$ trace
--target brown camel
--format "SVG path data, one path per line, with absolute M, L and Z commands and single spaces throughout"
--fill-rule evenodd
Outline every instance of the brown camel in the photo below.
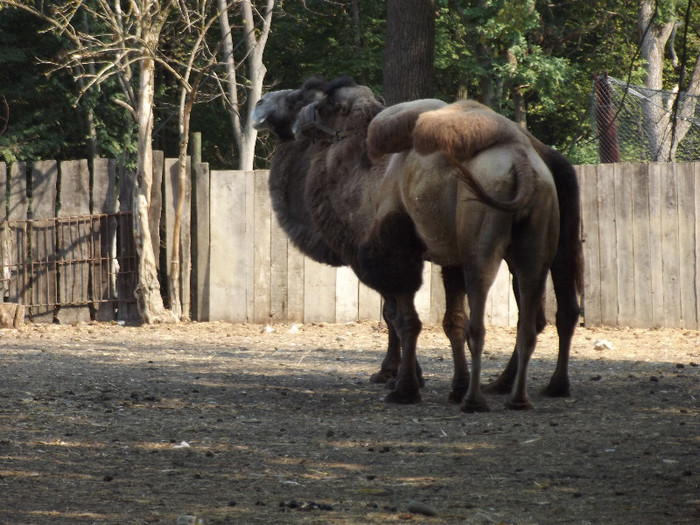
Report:
M 578 322 L 580 309 L 578 297 L 583 285 L 583 259 L 580 232 L 581 215 L 579 186 L 576 172 L 571 164 L 561 153 L 545 145 L 522 128 L 517 128 L 526 136 L 552 173 L 555 182 L 560 212 L 560 233 L 556 256 L 551 268 L 551 272 L 557 303 L 556 324 L 559 340 L 559 349 L 557 365 L 548 385 L 541 391 L 544 395 L 552 397 L 566 397 L 570 395 L 570 385 L 568 369 L 571 341 Z M 420 113 L 431 107 L 437 108 L 444 107 L 446 103 L 435 100 L 424 100 L 401 104 L 385 109 L 375 117 L 369 127 L 368 152 L 371 158 L 379 159 L 385 154 L 398 152 L 411 148 L 413 144 L 412 132 Z M 452 267 L 443 267 L 442 275 L 446 298 L 446 310 L 443 322 L 443 328 L 450 341 L 455 355 L 463 354 L 464 342 L 463 328 L 466 317 L 464 310 L 464 299 L 465 293 L 461 269 Z M 486 390 L 498 393 L 506 393 L 511 389 L 517 369 L 517 352 L 514 351 L 506 368 L 495 382 L 488 386 Z M 383 375 L 388 375 L 399 367 L 400 353 L 388 353 L 383 364 Z M 469 385 L 465 374 L 456 374 L 456 381 L 462 381 L 462 385 L 454 383 L 451 397 L 459 398 Z M 538 334 L 544 328 L 546 321 L 543 303 L 537 318 Z M 484 112 L 490 109 L 474 101 L 466 101 L 465 105 Z M 515 299 L 519 303 L 517 275 L 513 283 Z
M 530 408 L 526 387 L 527 367 L 537 339 L 537 316 L 544 291 L 545 279 L 558 245 L 559 223 L 556 189 L 551 174 L 518 126 L 493 112 L 462 103 L 420 113 L 412 133 L 413 148 L 383 157 L 384 162 L 371 162 L 367 152 L 367 130 L 372 119 L 383 109 L 369 89 L 344 78 L 331 82 L 323 99 L 303 108 L 294 126 L 297 135 L 303 131 L 317 139 L 330 136 L 322 150 L 316 153 L 306 183 L 306 197 L 311 217 L 331 247 L 352 265 L 361 280 L 387 297 L 391 318 L 401 344 L 401 363 L 393 390 L 386 399 L 391 402 L 412 403 L 421 400 L 416 365 L 416 344 L 421 325 L 412 300 L 420 285 L 423 259 L 447 267 L 461 267 L 471 314 L 466 335 L 472 358 L 472 368 L 468 389 L 461 408 L 467 412 L 488 409 L 480 384 L 481 359 L 485 332 L 483 320 L 486 297 L 502 259 L 506 260 L 517 281 L 520 308 L 516 346 L 518 357 L 517 374 L 506 406 L 513 408 Z M 466 370 L 466 363 L 454 367 Z
M 270 188 L 273 205 L 278 219 L 294 243 L 307 255 L 321 262 L 340 264 L 335 257 L 327 258 L 328 246 L 319 253 L 319 236 L 309 218 L 303 193 L 310 155 L 305 138 L 295 144 L 292 139 L 291 125 L 301 107 L 320 96 L 324 81 L 312 77 L 300 89 L 275 91 L 267 94 L 258 102 L 253 115 L 257 129 L 270 129 L 281 140 L 273 157 L 270 174 Z M 558 307 L 556 317 L 556 324 L 559 337 L 559 355 L 555 371 L 543 394 L 550 396 L 569 396 L 568 360 L 571 342 L 579 316 L 578 294 L 582 281 L 582 255 L 580 235 L 580 209 L 578 181 L 573 167 L 563 155 L 527 134 L 533 146 L 553 173 L 561 212 L 559 245 L 551 271 Z M 446 297 L 446 308 L 443 327 L 456 355 L 464 355 L 464 325 L 466 317 L 464 310 L 464 281 L 460 268 L 443 267 L 442 274 Z M 381 121 L 391 122 L 392 115 L 401 112 L 404 124 L 397 129 L 387 128 L 389 132 L 376 143 L 387 152 L 399 151 L 411 146 L 411 134 L 417 115 L 407 111 L 411 106 L 420 111 L 447 105 L 440 101 L 424 102 L 389 107 L 374 119 L 372 128 L 376 135 L 382 128 L 376 125 Z M 371 382 L 389 382 L 396 376 L 400 361 L 400 348 L 397 335 L 385 313 L 389 335 L 388 349 L 380 371 L 372 375 Z M 511 389 L 517 366 L 517 352 L 514 351 L 509 363 L 497 381 L 486 388 L 491 391 L 505 393 Z M 458 402 L 466 391 L 468 380 L 460 379 L 461 384 L 455 384 L 450 398 Z M 538 331 L 545 326 L 544 310 L 538 316 Z M 514 281 L 515 296 L 518 301 L 518 286 Z M 385 302 L 385 310 L 391 305 Z

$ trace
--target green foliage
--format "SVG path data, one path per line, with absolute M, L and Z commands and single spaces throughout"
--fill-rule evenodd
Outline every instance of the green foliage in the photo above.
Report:
M 468 97 L 487 102 L 500 112 L 513 117 L 517 91 L 523 95 L 528 127 L 542 140 L 570 154 L 578 162 L 596 162 L 597 155 L 590 141 L 590 101 L 594 74 L 608 72 L 613 76 L 639 83 L 645 71 L 637 53 L 639 1 L 609 0 L 598 2 L 556 2 L 536 0 L 436 0 L 435 97 L 448 101 Z M 117 85 L 109 81 L 84 96 L 75 107 L 77 89 L 69 73 L 50 73 L 36 59 L 53 58 L 64 43 L 45 31 L 41 23 L 18 11 L 3 9 L 0 19 L 0 87 L 10 106 L 10 126 L 0 140 L 0 152 L 4 159 L 63 158 L 85 155 L 86 132 L 82 117 L 89 108 L 94 110 L 100 151 L 104 156 L 127 157 L 135 152 L 135 132 L 131 116 L 113 100 L 121 95 Z M 308 77 L 317 73 L 329 78 L 347 74 L 380 93 L 382 84 L 383 50 L 386 9 L 385 0 L 278 0 L 265 55 L 267 89 L 297 87 Z M 220 100 L 212 100 L 194 107 L 191 130 L 203 132 L 203 155 L 215 168 L 234 165 L 230 120 Z M 172 155 L 177 149 L 177 122 L 173 115 L 179 95 L 171 77 L 159 70 L 156 98 L 156 145 Z M 657 21 L 678 20 L 675 51 L 682 59 L 682 44 L 686 43 L 688 68 L 700 52 L 700 9 L 691 10 L 687 41 L 683 42 L 686 0 L 658 0 Z M 182 19 L 173 15 L 164 31 L 159 52 L 174 59 L 186 60 Z M 669 85 L 677 83 L 682 72 L 667 60 L 666 79 Z M 236 60 L 245 68 L 242 45 L 236 48 Z M 213 30 L 209 49 L 216 47 L 218 32 Z M 95 27 L 94 33 L 108 37 L 106 28 Z M 204 84 L 203 93 L 214 94 L 214 86 Z M 264 158 L 270 152 L 263 143 L 259 153 Z M 240 26 L 234 28 L 238 39 L 244 32 Z

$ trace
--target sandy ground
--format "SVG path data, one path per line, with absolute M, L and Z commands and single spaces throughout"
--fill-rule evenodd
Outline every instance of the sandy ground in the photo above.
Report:
M 385 353 L 386 331 L 378 322 L 341 325 L 281 325 L 270 327 L 211 323 L 132 327 L 105 324 L 29 326 L 0 332 L 0 524 L 123 524 L 188 522 L 184 515 L 197 516 L 204 524 L 242 524 L 301 523 L 336 524 L 409 522 L 487 524 L 630 524 L 700 523 L 700 331 L 579 328 L 575 336 L 571 367 L 572 398 L 547 399 L 536 392 L 547 383 L 556 359 L 556 332 L 551 326 L 541 335 L 530 373 L 530 390 L 536 410 L 528 412 L 505 411 L 502 396 L 488 396 L 492 412 L 466 415 L 447 402 L 451 373 L 451 355 L 446 339 L 439 328 L 426 328 L 420 338 L 419 356 L 426 378 L 422 404 L 411 406 L 387 405 L 383 386 L 368 383 Z M 493 328 L 488 330 L 484 377 L 491 380 L 504 365 L 515 341 L 513 329 Z

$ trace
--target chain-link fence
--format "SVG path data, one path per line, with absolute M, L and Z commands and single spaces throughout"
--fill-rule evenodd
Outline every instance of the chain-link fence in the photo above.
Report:
M 609 76 L 597 76 L 595 82 L 593 125 L 598 144 L 599 162 L 692 161 L 700 160 L 700 97 L 677 92 L 652 90 L 642 86 L 632 85 Z

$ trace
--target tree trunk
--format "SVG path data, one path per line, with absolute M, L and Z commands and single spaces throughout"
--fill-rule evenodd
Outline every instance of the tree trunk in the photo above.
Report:
M 231 123 L 236 142 L 239 157 L 238 162 L 238 170 L 252 170 L 254 165 L 254 159 L 257 131 L 252 126 L 251 115 L 255 105 L 262 95 L 262 90 L 266 69 L 263 62 L 263 54 L 271 26 L 272 12 L 274 5 L 274 0 L 266 0 L 265 8 L 261 15 L 262 24 L 256 28 L 252 0 L 240 0 L 243 17 L 244 40 L 246 44 L 247 54 L 246 62 L 248 67 L 248 90 L 245 109 L 240 107 L 237 94 L 236 67 L 233 55 L 233 39 L 227 15 L 227 0 L 218 0 L 218 6 L 221 13 L 220 24 L 224 43 L 223 47 L 226 72 L 227 95 L 230 101 Z M 243 121 L 239 115 L 245 115 Z
M 435 0 L 387 0 L 387 21 L 384 54 L 384 74 L 383 91 L 387 104 L 391 105 L 401 102 L 422 98 L 429 98 L 433 96 L 433 83 L 432 85 L 435 36 Z
M 150 235 L 148 215 L 153 174 L 153 154 L 151 138 L 152 134 L 155 75 L 155 64 L 151 56 L 144 56 L 140 61 L 139 81 L 140 85 L 137 113 L 138 123 L 138 146 L 136 183 L 134 187 L 134 198 L 133 215 L 135 244 L 139 258 L 138 271 L 138 284 L 134 292 L 141 320 L 149 324 L 160 322 L 172 322 L 176 320 L 172 313 L 165 309 L 160 291 L 155 260 Z
M 640 55 L 647 65 L 647 72 L 644 82 L 645 87 L 648 88 L 647 98 L 642 101 L 643 125 L 649 139 L 650 161 L 664 161 L 669 159 L 671 149 L 670 132 L 670 107 L 663 102 L 663 71 L 664 51 L 668 40 L 674 28 L 674 22 L 667 22 L 663 24 L 658 24 L 654 22 L 655 10 L 655 0 L 645 0 L 640 3 L 638 24 L 642 37 Z

